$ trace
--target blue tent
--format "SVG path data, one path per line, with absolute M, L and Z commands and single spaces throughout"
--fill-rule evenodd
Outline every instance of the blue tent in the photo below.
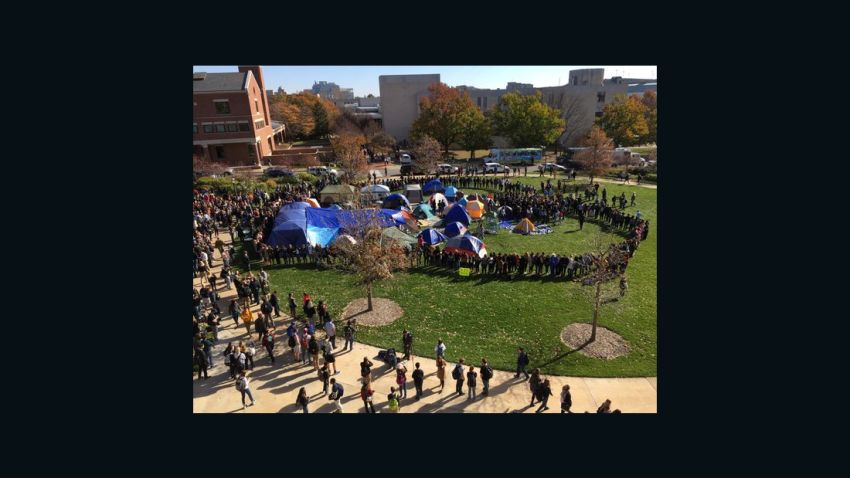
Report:
M 457 202 L 457 204 L 458 204 L 465 207 L 468 203 L 468 201 L 465 197 L 461 197 Z
M 388 196 L 384 199 L 381 207 L 384 209 L 399 209 L 403 206 L 408 208 L 409 211 L 411 208 L 410 203 L 406 196 L 396 193 Z
M 463 224 L 459 222 L 453 222 L 448 224 L 445 228 L 444 232 L 445 236 L 449 237 L 453 237 L 465 234 L 467 232 L 467 228 Z
M 342 210 L 343 208 L 337 204 L 332 204 L 329 209 Z
M 459 222 L 463 223 L 465 226 L 469 226 L 471 219 L 469 215 L 463 206 L 458 204 L 455 204 L 449 209 L 444 218 L 444 223 Z
M 311 207 L 307 202 L 296 202 L 285 205 L 280 208 L 279 212 L 274 221 L 274 225 L 276 226 L 281 223 L 288 221 L 305 221 L 305 210 Z
M 303 219 L 302 222 L 292 221 L 286 221 L 276 225 L 270 234 L 267 243 L 273 246 L 287 246 L 290 244 L 297 247 L 307 243 L 306 228 Z
M 447 252 L 455 252 L 466 255 L 475 255 L 482 258 L 487 255 L 485 244 L 480 240 L 474 236 L 467 234 L 463 236 L 458 236 L 450 239 L 446 242 L 444 250 Z
M 435 218 L 432 208 L 426 203 L 420 203 L 414 210 L 412 214 L 418 219 L 427 220 L 431 220 Z
M 423 190 L 424 194 L 432 194 L 435 192 L 443 192 L 444 187 L 441 181 L 437 179 L 435 179 L 428 182 L 423 186 Z
M 312 244 L 324 247 L 331 243 L 341 233 L 345 233 L 347 229 L 352 229 L 360 221 L 363 216 L 376 218 L 382 227 L 388 227 L 405 224 L 404 218 L 398 218 L 399 211 L 388 209 L 375 210 L 371 209 L 358 210 L 354 211 L 329 208 L 309 208 L 305 210 L 306 216 L 306 238 Z
M 456 197 L 457 189 L 453 186 L 449 186 L 445 188 L 444 193 L 445 196 L 449 202 L 454 202 L 456 199 L 455 195 Z
M 434 229 L 429 228 L 425 229 L 418 234 L 419 243 L 427 245 L 434 245 L 444 241 L 448 238 L 438 231 Z

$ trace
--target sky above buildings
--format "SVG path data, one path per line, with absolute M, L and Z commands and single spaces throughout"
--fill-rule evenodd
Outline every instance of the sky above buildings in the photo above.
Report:
M 379 84 L 378 79 L 380 75 L 425 74 L 440 73 L 441 81 L 451 86 L 465 85 L 480 88 L 505 88 L 508 82 L 531 83 L 537 87 L 562 85 L 568 83 L 569 70 L 589 68 L 605 68 L 604 79 L 619 76 L 631 78 L 657 79 L 657 66 L 472 66 L 272 66 L 262 65 L 266 89 L 276 90 L 280 86 L 288 93 L 296 93 L 312 87 L 314 81 L 323 81 L 334 82 L 342 88 L 353 88 L 355 96 L 379 95 Z M 237 72 L 237 66 L 193 66 L 193 72 Z

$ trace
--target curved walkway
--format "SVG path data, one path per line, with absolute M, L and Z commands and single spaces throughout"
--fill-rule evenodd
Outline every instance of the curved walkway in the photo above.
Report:
M 294 362 L 285 339 L 285 329 L 289 322 L 286 315 L 274 319 L 276 329 L 275 364 L 271 364 L 266 351 L 258 344 L 254 370 L 247 373 L 257 405 L 242 410 L 241 395 L 235 388 L 221 354 L 229 341 L 249 340 L 244 325 L 235 326 L 225 306 L 235 294 L 235 290 L 226 290 L 219 281 L 220 306 L 224 312 L 219 332 L 219 342 L 213 349 L 214 368 L 209 369 L 209 379 L 197 380 L 197 374 L 193 374 L 193 413 L 302 413 L 294 404 L 300 388 L 305 387 L 310 400 L 309 413 L 328 413 L 334 410 L 332 403 L 322 396 L 322 386 L 312 366 Z M 464 384 L 463 395 L 454 394 L 455 381 L 451 379 L 452 362 L 447 366 L 445 390 L 440 394 L 434 359 L 414 356 L 406 365 L 408 369 L 408 399 L 401 400 L 401 413 L 430 413 L 441 412 L 534 413 L 539 406 L 529 407 L 531 396 L 527 381 L 514 378 L 513 373 L 497 370 L 490 382 L 490 396 L 481 397 L 482 384 L 479 376 L 476 400 L 467 400 L 467 389 Z M 618 408 L 625 413 L 657 413 L 657 377 L 635 378 L 588 378 L 545 375 L 551 382 L 553 394 L 544 413 L 560 413 L 559 395 L 562 385 L 570 384 L 574 412 L 594 412 L 605 399 L 612 399 L 612 409 Z M 352 351 L 343 352 L 342 327 L 338 327 L 336 363 L 339 374 L 334 377 L 344 386 L 345 393 L 342 402 L 345 413 L 364 412 L 363 403 L 359 396 L 360 384 L 359 364 L 365 355 L 373 362 L 373 384 L 375 409 L 385 412 L 390 387 L 395 385 L 395 374 L 377 358 L 379 348 L 359 343 L 355 344 Z M 423 389 L 423 398 L 416 402 L 411 374 L 417 361 L 426 374 Z M 215 260 L 213 271 L 219 273 L 221 266 L 220 258 Z M 229 233 L 219 233 L 222 240 L 229 244 Z M 252 306 L 255 317 L 260 315 L 259 306 Z M 200 288 L 200 279 L 193 279 L 193 286 Z M 252 326 L 251 340 L 258 337 Z M 478 370 L 478 361 L 470 363 Z

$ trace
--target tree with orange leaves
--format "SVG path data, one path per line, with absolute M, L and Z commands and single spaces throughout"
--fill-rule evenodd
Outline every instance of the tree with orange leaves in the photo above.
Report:
M 410 133 L 411 139 L 416 140 L 427 135 L 438 141 L 443 148 L 444 154 L 448 154 L 450 145 L 460 139 L 464 131 L 468 118 L 473 116 L 473 112 L 476 108 L 468 94 L 462 93 L 457 88 L 451 88 L 442 83 L 435 83 L 429 87 L 430 96 L 422 98 L 419 105 L 420 109 L 420 116 L 412 123 Z

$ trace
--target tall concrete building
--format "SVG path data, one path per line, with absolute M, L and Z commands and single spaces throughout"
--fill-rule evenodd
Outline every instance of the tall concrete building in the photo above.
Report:
M 383 75 L 379 76 L 380 101 L 384 130 L 400 141 L 408 139 L 410 127 L 419 114 L 419 99 L 428 95 L 428 86 L 440 82 L 440 74 L 421 74 L 419 75 Z
M 482 89 L 464 85 L 456 86 L 460 90 L 468 93 L 472 101 L 481 111 L 486 112 L 496 108 L 502 95 L 511 92 L 530 95 L 540 92 L 542 102 L 553 108 L 559 109 L 568 121 L 568 128 L 560 140 L 565 146 L 573 146 L 590 130 L 596 117 L 600 116 L 605 105 L 609 103 L 619 94 L 628 94 L 630 84 L 642 82 L 652 82 L 657 85 L 657 80 L 624 79 L 619 77 L 604 80 L 604 68 L 571 70 L 566 85 L 546 87 L 536 87 L 532 84 L 509 82 L 504 89 Z M 406 139 L 411 125 L 418 115 L 418 102 L 420 97 L 428 95 L 427 88 L 431 84 L 439 81 L 440 75 L 397 75 L 380 77 L 381 99 L 381 107 L 383 114 L 384 128 L 399 140 Z M 495 146 L 506 146 L 504 139 L 496 137 Z

